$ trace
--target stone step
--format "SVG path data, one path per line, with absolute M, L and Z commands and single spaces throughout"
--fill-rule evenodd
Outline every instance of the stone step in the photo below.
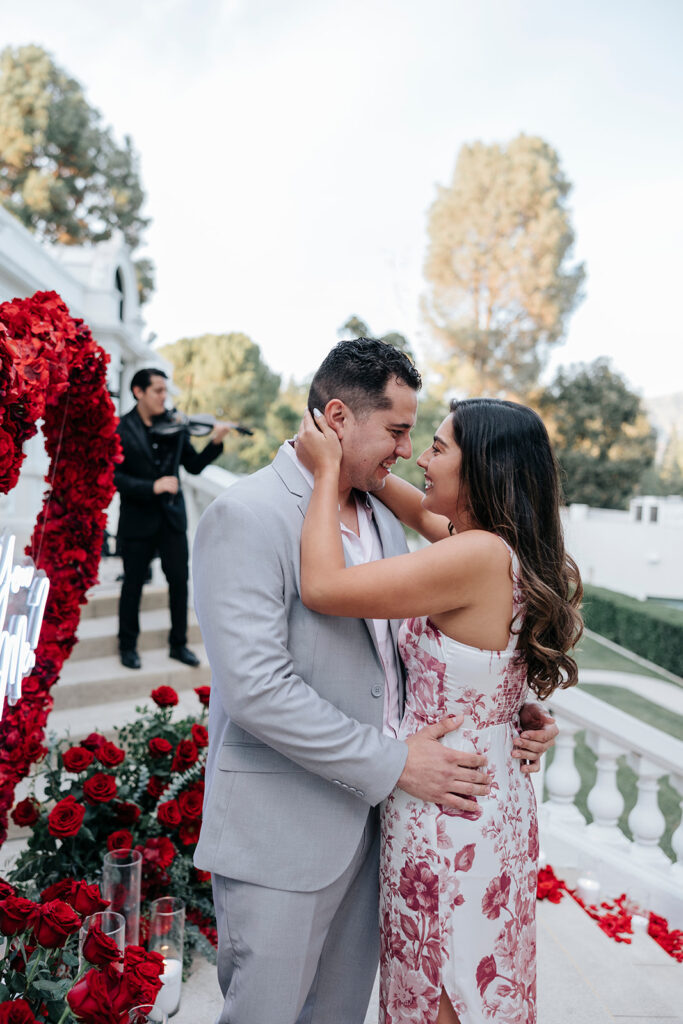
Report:
M 203 647 L 193 643 L 193 649 L 202 662 L 198 668 L 188 667 L 169 657 L 167 648 L 141 651 L 142 669 L 132 670 L 124 668 L 115 654 L 70 661 L 65 664 L 60 678 L 54 689 L 54 709 L 48 724 L 51 728 L 57 712 L 100 707 L 108 719 L 117 724 L 116 712 L 113 705 L 125 701 L 134 703 L 146 699 L 153 688 L 163 685 L 169 685 L 179 692 L 192 689 L 197 686 L 209 683 L 211 674 Z
M 71 654 L 69 663 L 110 655 L 116 655 L 118 651 L 118 615 L 98 615 L 81 620 L 78 631 L 78 641 Z M 142 611 L 140 615 L 140 634 L 138 642 L 138 652 L 167 648 L 170 620 L 168 608 L 164 606 Z M 201 644 L 201 633 L 194 613 L 191 609 L 188 614 L 188 645 Z
M 53 710 L 48 720 L 47 727 L 48 732 L 54 732 L 60 737 L 69 735 L 76 743 L 94 731 L 102 733 L 112 740 L 116 738 L 115 727 L 120 727 L 133 721 L 137 718 L 136 708 L 140 706 L 154 707 L 149 695 L 153 686 L 133 698 L 113 700 L 104 704 L 92 704 Z M 174 711 L 173 718 L 178 719 L 189 716 L 200 718 L 202 707 L 192 689 L 178 689 L 179 702 Z M 208 678 L 197 678 L 202 668 L 195 670 L 194 686 L 208 684 Z M 177 689 L 172 680 L 168 685 L 173 685 Z
M 107 582 L 96 586 L 89 592 L 87 604 L 83 606 L 81 613 L 81 622 L 92 618 L 117 616 L 120 590 L 120 583 Z M 168 588 L 164 586 L 158 586 L 149 583 L 143 589 L 140 607 L 142 611 L 163 608 L 168 608 Z

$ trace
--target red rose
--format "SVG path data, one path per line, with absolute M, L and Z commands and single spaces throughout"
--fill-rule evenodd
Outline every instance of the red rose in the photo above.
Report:
M 195 743 L 191 740 L 181 740 L 178 745 L 172 762 L 171 771 L 183 772 L 196 763 L 198 759 L 198 752 Z
M 99 747 L 105 742 L 107 742 L 106 737 L 96 732 L 93 732 L 85 739 L 81 741 L 81 746 L 86 748 L 91 751 L 96 752 Z
M 9 896 L 0 903 L 0 933 L 6 936 L 11 937 L 29 929 L 38 912 L 38 905 L 32 901 L 19 896 Z
M 22 998 L 0 1004 L 0 1024 L 38 1024 L 29 1004 Z
M 162 871 L 169 867 L 175 856 L 175 848 L 172 843 L 167 837 L 162 836 L 148 839 L 143 847 L 139 845 L 135 848 L 142 853 L 143 857 L 144 865 L 154 870 Z
M 5 900 L 8 896 L 12 896 L 16 895 L 16 891 L 14 887 L 8 882 L 4 879 L 0 878 L 0 901 Z
M 190 845 L 196 843 L 199 837 L 201 826 L 201 821 L 195 820 L 184 822 L 181 826 L 178 832 L 179 841 L 184 845 Z
M 177 800 L 170 800 L 159 805 L 157 812 L 158 820 L 164 825 L 171 828 L 177 827 L 181 822 L 181 814 Z
M 108 802 L 116 796 L 117 788 L 114 776 L 101 772 L 97 772 L 85 781 L 83 785 L 83 791 L 86 801 L 92 805 Z
M 66 897 L 71 893 L 74 879 L 66 878 L 52 884 L 42 891 L 40 897 L 40 902 L 45 903 L 49 901 L 57 899 L 67 901 Z
M 28 797 L 17 803 L 11 814 L 13 821 L 20 827 L 32 826 L 39 819 L 39 804 L 33 799 Z
M 119 992 L 121 980 L 116 969 L 108 966 L 103 969 L 92 968 L 67 992 L 67 1001 L 74 1015 L 85 1024 L 120 1024 L 123 1014 L 113 1007 L 113 1001 Z
M 118 747 L 112 742 L 106 741 L 99 746 L 96 752 L 96 756 L 102 765 L 109 767 L 114 767 L 122 763 L 125 758 L 125 750 Z
M 119 830 L 110 834 L 106 842 L 108 851 L 123 849 L 132 849 L 133 845 L 133 836 L 128 830 Z
M 162 985 L 161 976 L 164 970 L 164 960 L 161 954 L 144 950 L 141 946 L 129 945 L 125 949 L 122 981 L 117 1006 L 125 1009 L 124 1001 L 127 997 L 137 1003 L 153 1003 Z
M 85 813 L 85 808 L 76 802 L 74 796 L 70 795 L 57 803 L 48 816 L 48 830 L 52 835 L 62 839 L 76 835 L 81 827 Z
M 210 686 L 206 685 L 201 686 L 197 687 L 193 690 L 197 695 L 200 702 L 203 706 L 208 707 L 209 703 L 210 695 Z
M 147 783 L 146 792 L 150 796 L 157 801 L 169 785 L 168 781 L 163 780 L 156 775 L 152 775 Z
M 86 960 L 93 965 L 102 967 L 109 963 L 115 962 L 122 959 L 122 955 L 116 942 L 109 936 L 104 934 L 97 922 L 92 922 L 89 927 L 83 946 L 83 955 Z
M 79 930 L 82 922 L 78 914 L 65 902 L 58 900 L 54 900 L 40 905 L 38 918 L 33 925 L 33 931 L 36 942 L 47 949 L 61 948 L 65 943 L 69 935 Z
M 172 744 L 167 739 L 160 737 L 155 737 L 150 740 L 148 746 L 150 754 L 153 758 L 164 756 L 171 752 L 173 748 Z
M 110 901 L 103 899 L 97 882 L 89 884 L 85 880 L 73 881 L 70 894 L 63 899 L 79 914 L 84 917 L 103 910 L 108 906 Z
M 62 761 L 65 769 L 70 772 L 77 773 L 82 772 L 92 764 L 95 754 L 84 746 L 76 746 L 70 748 L 62 753 Z
M 200 724 L 196 723 L 191 726 L 192 737 L 197 747 L 202 748 L 207 747 L 209 741 L 207 728 Z
M 202 869 L 194 868 L 196 880 L 200 883 L 211 883 L 211 873 Z
M 121 801 L 115 804 L 115 813 L 118 822 L 123 825 L 132 825 L 137 821 L 141 814 L 141 810 L 137 805 L 130 802 Z
M 177 692 L 171 686 L 161 686 L 152 691 L 151 696 L 155 703 L 161 708 L 177 706 L 179 700 Z
M 178 803 L 182 817 L 191 820 L 201 817 L 203 801 L 203 795 L 199 789 L 192 789 L 179 794 Z

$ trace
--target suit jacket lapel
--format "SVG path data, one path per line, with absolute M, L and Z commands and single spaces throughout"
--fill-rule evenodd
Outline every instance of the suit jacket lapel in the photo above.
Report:
M 153 466 L 155 465 L 148 432 L 135 408 L 129 414 L 129 426 L 137 439 L 138 445 L 141 451 L 148 459 Z

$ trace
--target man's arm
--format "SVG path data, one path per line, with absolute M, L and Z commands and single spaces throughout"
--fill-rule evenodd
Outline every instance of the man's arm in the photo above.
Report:
M 385 798 L 406 770 L 415 782 L 408 791 L 418 795 L 419 775 L 426 773 L 425 786 L 442 798 L 440 802 L 456 807 L 470 806 L 462 797 L 451 795 L 459 784 L 468 792 L 484 792 L 486 777 L 475 769 L 485 760 L 477 754 L 459 754 L 440 745 L 432 733 L 457 727 L 451 721 L 429 730 L 408 744 L 385 736 L 371 725 L 357 722 L 321 696 L 294 672 L 288 645 L 288 625 L 284 602 L 285 574 L 289 569 L 282 564 L 272 523 L 260 518 L 259 511 L 230 498 L 213 504 L 204 515 L 197 532 L 193 557 L 195 602 L 215 686 L 228 717 L 247 732 L 313 773 L 346 786 L 372 806 Z M 443 782 L 441 788 L 433 782 L 435 775 Z M 424 800 L 433 798 L 425 791 Z
M 211 438 L 200 453 L 195 449 L 186 435 L 183 440 L 180 462 L 187 472 L 193 475 L 199 474 L 203 469 L 217 458 L 223 451 L 222 437 L 227 433 L 228 428 L 219 435 L 215 430 Z

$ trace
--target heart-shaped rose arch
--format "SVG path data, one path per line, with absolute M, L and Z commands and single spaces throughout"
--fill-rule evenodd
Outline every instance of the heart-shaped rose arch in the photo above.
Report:
M 32 764 L 44 755 L 44 728 L 53 703 L 51 690 L 76 641 L 76 633 L 87 591 L 96 582 L 107 509 L 114 492 L 113 467 L 122 459 L 115 412 L 106 385 L 106 369 L 109 358 L 82 320 L 72 318 L 62 299 L 54 292 L 37 292 L 33 297 L 0 304 L 0 493 L 6 493 L 16 485 L 24 456 L 23 443 L 37 432 L 37 423 L 41 418 L 50 463 L 45 500 L 26 551 L 50 579 L 50 590 L 32 674 L 23 683 L 23 695 L 15 707 L 6 707 L 0 724 L 0 845 L 7 836 L 7 813 L 12 805 L 16 783 L 27 775 Z

